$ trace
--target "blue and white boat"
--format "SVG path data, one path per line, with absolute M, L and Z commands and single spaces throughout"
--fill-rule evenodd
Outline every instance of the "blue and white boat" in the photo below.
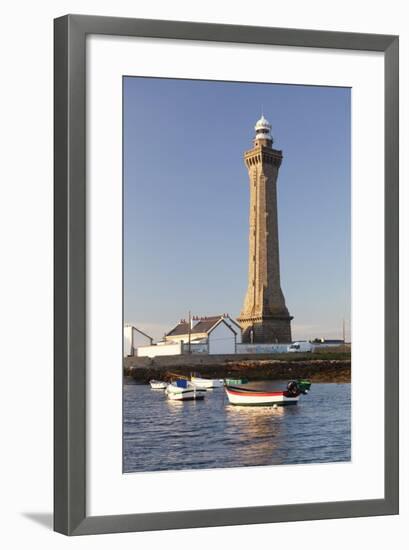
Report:
M 206 389 L 197 387 L 197 386 L 187 380 L 177 380 L 167 385 L 166 394 L 169 399 L 182 401 L 189 400 L 198 400 L 203 399 L 206 393 Z

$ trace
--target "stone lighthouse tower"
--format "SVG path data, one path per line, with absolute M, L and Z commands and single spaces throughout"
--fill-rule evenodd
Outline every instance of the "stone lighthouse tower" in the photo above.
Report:
M 263 115 L 254 127 L 256 133 L 252 149 L 245 152 L 244 159 L 249 175 L 250 190 L 248 287 L 242 311 L 238 320 L 243 330 L 243 342 L 266 343 L 291 342 L 291 330 L 290 323 L 293 317 L 289 315 L 280 283 L 279 244 L 277 210 L 277 189 L 276 184 L 279 170 L 282 160 L 282 152 L 272 148 L 273 141 L 270 124 Z

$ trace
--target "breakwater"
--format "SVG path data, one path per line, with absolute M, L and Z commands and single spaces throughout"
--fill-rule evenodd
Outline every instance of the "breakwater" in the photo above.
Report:
M 349 383 L 351 379 L 351 362 L 349 354 L 300 354 L 296 356 L 288 354 L 259 356 L 249 355 L 200 355 L 167 356 L 151 358 L 139 357 L 128 357 L 124 359 L 124 374 L 140 382 L 146 383 L 152 379 L 164 380 L 168 381 L 177 375 L 188 376 L 193 372 L 208 378 L 233 378 L 246 377 L 249 381 L 270 380 L 278 380 L 296 378 L 310 378 L 314 383 L 321 382 Z

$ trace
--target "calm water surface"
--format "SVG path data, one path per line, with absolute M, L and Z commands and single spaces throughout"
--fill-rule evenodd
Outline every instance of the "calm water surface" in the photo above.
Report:
M 350 384 L 313 384 L 308 395 L 300 397 L 298 405 L 277 408 L 265 407 L 241 407 L 229 405 L 223 387 L 208 391 L 203 401 L 172 402 L 166 398 L 164 391 L 151 389 L 149 385 L 141 385 L 127 379 L 124 386 L 124 472 L 237 467 L 263 465 L 332 462 L 350 461 L 351 457 L 350 402 Z M 284 389 L 285 382 L 254 382 L 245 386 L 272 389 Z

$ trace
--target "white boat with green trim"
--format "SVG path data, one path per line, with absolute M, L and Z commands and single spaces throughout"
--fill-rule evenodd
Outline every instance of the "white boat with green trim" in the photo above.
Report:
M 192 375 L 191 377 L 191 381 L 196 387 L 200 388 L 211 389 L 219 387 L 221 387 L 225 384 L 223 379 L 208 379 L 197 376 Z
M 224 380 L 225 385 L 228 386 L 236 386 L 246 384 L 248 383 L 248 379 L 246 378 L 228 378 Z

